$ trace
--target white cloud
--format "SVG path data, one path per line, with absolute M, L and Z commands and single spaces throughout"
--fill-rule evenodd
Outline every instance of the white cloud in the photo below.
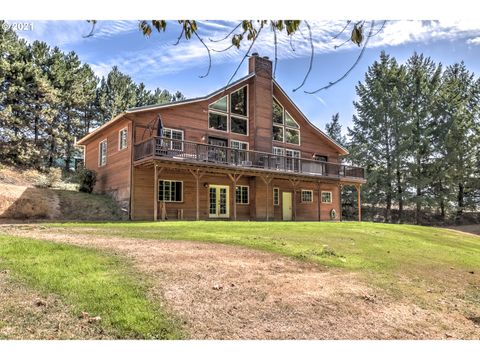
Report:
M 476 37 L 476 38 L 469 39 L 467 40 L 467 44 L 474 45 L 480 45 L 480 37 Z

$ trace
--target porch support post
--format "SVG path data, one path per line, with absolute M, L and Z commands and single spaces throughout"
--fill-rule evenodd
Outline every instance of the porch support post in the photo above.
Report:
M 262 174 L 261 178 L 264 182 L 266 185 L 266 221 L 269 221 L 269 203 L 268 199 L 269 189 L 269 185 L 273 179 L 273 176 L 271 175 L 267 175 L 263 176 Z
M 339 186 L 339 198 L 338 196 L 339 200 L 339 220 L 341 223 L 342 219 L 342 203 L 341 198 L 343 186 L 344 185 L 340 183 L 338 186 Z
M 201 178 L 204 174 L 204 172 L 200 172 L 200 169 L 194 169 L 196 170 L 189 169 L 190 172 L 194 177 L 196 181 L 196 220 L 198 221 L 200 216 L 199 201 L 199 182 Z
M 158 166 L 154 161 L 154 208 L 153 221 L 157 221 L 158 215 L 158 172 L 157 168 Z
M 236 173 L 230 174 L 229 172 L 228 176 L 231 180 L 233 184 L 233 197 L 232 195 L 233 201 L 233 215 L 235 222 L 237 219 L 237 215 L 236 196 L 236 188 L 238 180 L 242 177 L 242 174 L 238 174 Z
M 293 189 L 293 219 L 296 220 L 296 194 L 297 188 L 300 182 L 299 180 L 295 179 L 289 179 Z
M 361 204 L 361 184 L 358 184 L 354 187 L 356 187 L 357 194 L 357 198 L 358 214 L 358 221 L 360 222 L 362 221 Z
M 320 182 L 317 183 L 318 191 L 318 195 L 317 199 L 318 203 L 318 221 L 321 221 L 321 189 Z

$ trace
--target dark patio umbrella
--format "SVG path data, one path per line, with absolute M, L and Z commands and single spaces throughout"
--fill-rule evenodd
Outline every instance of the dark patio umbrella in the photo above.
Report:
M 163 146 L 163 139 L 164 133 L 163 128 L 164 130 L 163 122 L 160 115 L 158 115 L 157 118 L 157 137 L 160 137 L 160 146 Z

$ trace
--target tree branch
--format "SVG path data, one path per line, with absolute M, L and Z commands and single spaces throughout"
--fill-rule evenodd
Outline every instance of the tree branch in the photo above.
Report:
M 226 88 L 230 84 L 232 80 L 235 76 L 239 70 L 245 59 L 246 58 L 247 58 L 252 48 L 256 41 L 262 30 L 264 25 L 262 23 L 258 31 L 252 41 L 247 51 L 241 61 L 237 67 L 235 71 L 227 83 L 225 87 Z
M 303 87 L 311 72 L 313 66 L 314 54 L 314 47 L 312 33 L 311 28 L 308 22 L 306 20 L 305 23 L 309 31 L 309 39 L 310 43 L 311 51 L 309 66 L 308 70 L 301 84 L 297 88 L 293 89 L 293 93 L 294 92 L 298 90 Z
M 345 74 L 338 79 L 332 82 L 329 82 L 329 84 L 314 91 L 304 91 L 305 93 L 310 94 L 314 94 L 322 90 L 328 89 L 329 88 L 338 83 L 347 77 L 350 72 L 354 69 L 359 62 L 363 55 L 367 46 L 369 40 L 372 34 L 375 21 L 372 20 L 369 32 L 369 34 L 366 39 L 361 51 L 353 65 L 349 68 Z
M 277 35 L 275 26 L 273 26 L 274 40 L 274 61 L 273 78 L 275 79 L 277 64 L 278 59 L 277 54 L 277 49 L 278 45 L 277 40 Z
M 347 22 L 343 29 L 331 39 L 333 40 L 339 37 L 347 28 L 350 25 L 351 21 L 352 20 L 347 20 Z
M 207 71 L 205 75 L 199 76 L 200 78 L 204 78 L 208 76 L 210 72 L 212 64 L 211 52 L 209 48 L 201 38 L 198 34 L 196 30 L 193 30 L 193 32 L 198 39 L 200 41 L 207 51 L 209 59 L 209 65 Z
M 225 40 L 236 30 L 242 25 L 242 22 L 241 22 L 231 30 L 224 38 L 215 40 L 210 38 L 209 37 L 209 41 L 214 42 L 220 42 Z
M 180 34 L 177 39 L 177 41 L 172 45 L 176 46 L 178 45 L 183 36 L 185 30 L 183 26 L 182 25 L 182 29 Z
M 87 20 L 87 22 L 92 24 L 92 27 L 90 31 L 87 35 L 81 36 L 84 38 L 88 38 L 93 36 L 94 34 L 95 27 L 97 22 L 97 20 Z
M 384 21 L 379 30 L 375 33 L 368 37 L 374 37 L 380 33 L 383 29 L 385 26 L 387 22 L 387 20 L 384 20 Z

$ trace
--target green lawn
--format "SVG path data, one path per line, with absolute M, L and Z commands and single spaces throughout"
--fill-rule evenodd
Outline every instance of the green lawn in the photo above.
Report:
M 373 284 L 387 287 L 393 292 L 402 293 L 420 288 L 451 286 L 469 286 L 472 275 L 480 273 L 480 237 L 456 232 L 445 229 L 407 225 L 346 222 L 340 223 L 286 222 L 157 222 L 77 223 L 52 224 L 47 226 L 62 227 L 70 232 L 155 240 L 183 240 L 202 241 L 242 246 L 269 251 L 328 266 L 351 270 L 364 274 Z M 400 280 L 406 280 L 406 284 L 400 285 Z
M 161 307 L 147 299 L 145 280 L 131 270 L 127 261 L 95 250 L 73 246 L 4 235 L 0 235 L 0 270 L 9 269 L 15 278 L 44 293 L 54 293 L 60 295 L 65 302 L 71 305 L 77 315 L 84 311 L 93 316 L 101 316 L 100 325 L 116 338 L 152 338 L 169 339 L 182 337 L 179 330 L 163 311 Z

